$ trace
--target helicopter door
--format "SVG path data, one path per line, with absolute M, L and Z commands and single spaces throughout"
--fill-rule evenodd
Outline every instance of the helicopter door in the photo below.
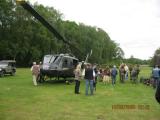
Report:
M 69 58 L 64 58 L 63 61 L 62 67 L 63 71 L 63 75 L 67 77 L 69 77 L 73 76 L 73 69 L 74 71 L 73 63 L 73 59 Z
M 67 59 L 64 59 L 63 62 L 62 67 L 63 69 L 67 68 L 67 63 L 68 63 Z
M 65 69 L 69 69 L 71 67 L 70 64 L 70 60 L 68 58 L 64 58 L 63 61 L 62 68 Z

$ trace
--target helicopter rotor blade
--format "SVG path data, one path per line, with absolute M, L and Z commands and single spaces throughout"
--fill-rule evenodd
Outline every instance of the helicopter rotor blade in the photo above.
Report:
M 50 32 L 54 34 L 57 39 L 61 40 L 70 47 L 74 48 L 75 49 L 81 53 L 82 55 L 82 52 L 76 47 L 74 46 L 76 45 L 73 45 L 62 36 L 51 24 L 47 22 L 47 20 L 40 15 L 35 9 L 34 11 L 34 8 L 24 0 L 16 0 L 16 3 L 20 5 L 26 10 L 32 14 L 38 21 L 39 19 L 39 22 L 43 24 Z

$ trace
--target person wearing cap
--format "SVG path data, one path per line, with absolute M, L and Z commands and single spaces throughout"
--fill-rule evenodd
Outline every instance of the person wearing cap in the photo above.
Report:
M 33 62 L 33 66 L 31 68 L 32 73 L 33 83 L 36 87 L 37 85 L 37 79 L 40 71 L 39 66 L 40 65 L 36 65 L 36 62 Z
M 116 78 L 117 72 L 118 74 L 115 64 L 111 70 L 111 75 L 112 83 L 113 87 L 116 83 Z

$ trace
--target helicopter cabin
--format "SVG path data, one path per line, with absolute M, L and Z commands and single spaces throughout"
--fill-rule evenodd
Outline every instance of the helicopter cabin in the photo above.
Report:
M 42 66 L 40 71 L 42 72 L 40 73 L 44 76 L 53 77 L 64 77 L 62 78 L 70 77 L 74 77 L 74 72 L 73 72 L 75 68 L 79 62 L 78 59 L 73 56 L 72 56 L 68 54 L 56 54 L 54 55 L 45 55 L 44 57 Z

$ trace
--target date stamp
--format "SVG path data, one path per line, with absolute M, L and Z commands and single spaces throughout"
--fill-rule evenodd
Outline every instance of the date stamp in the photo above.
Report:
M 134 105 L 136 104 L 129 104 L 131 105 L 123 104 L 115 104 L 117 105 L 112 105 L 112 110 L 150 110 L 150 105 L 142 104 Z

